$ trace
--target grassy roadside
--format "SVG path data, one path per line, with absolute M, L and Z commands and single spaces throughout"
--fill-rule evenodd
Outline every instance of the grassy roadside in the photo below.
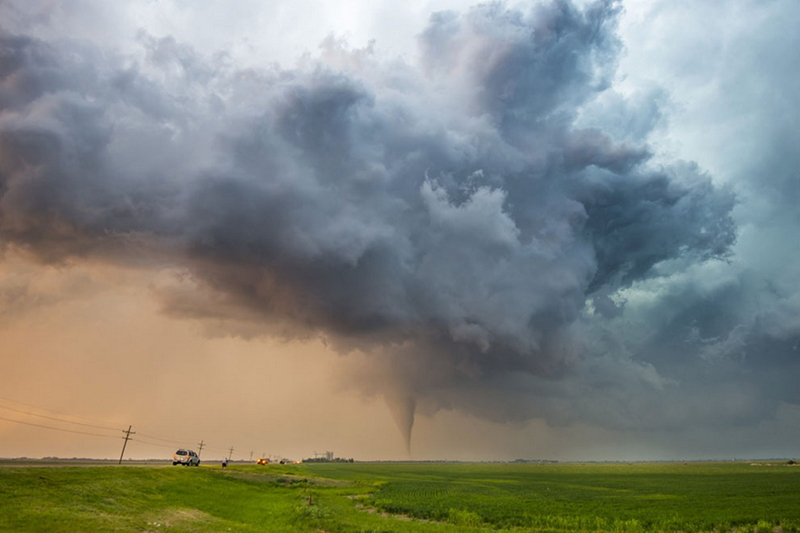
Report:
M 11 467 L 0 469 L 0 531 L 210 531 L 303 531 L 294 509 L 298 504 L 298 490 L 287 490 L 278 482 L 255 483 L 237 478 L 234 472 L 223 472 L 219 469 L 174 467 L 66 467 L 55 468 L 19 468 Z
M 353 503 L 353 496 L 375 491 L 375 484 L 357 484 L 344 480 L 331 480 L 311 476 L 303 466 L 277 466 L 231 465 L 225 471 L 217 466 L 183 467 L 106 466 L 0 467 L 0 531 L 19 532 L 83 532 L 106 531 L 131 532 L 305 532 L 436 531 L 451 533 L 464 530 L 455 526 L 407 522 L 358 510 Z

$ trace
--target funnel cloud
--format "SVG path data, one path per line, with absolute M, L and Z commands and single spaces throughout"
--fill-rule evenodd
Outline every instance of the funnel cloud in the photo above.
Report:
M 360 352 L 367 362 L 346 378 L 359 391 L 384 397 L 411 454 L 414 417 L 450 409 L 496 422 L 519 422 L 541 417 L 554 427 L 582 422 L 614 429 L 650 431 L 697 426 L 754 424 L 773 415 L 780 405 L 800 403 L 797 388 L 800 292 L 793 278 L 797 246 L 777 244 L 784 228 L 796 226 L 796 170 L 797 156 L 764 143 L 763 157 L 740 161 L 736 171 L 681 158 L 661 149 L 671 107 L 668 89 L 654 86 L 621 89 L 620 64 L 632 56 L 621 36 L 624 2 L 559 0 L 516 7 L 499 2 L 433 13 L 418 33 L 415 56 L 385 56 L 372 43 L 360 49 L 333 35 L 294 64 L 238 64 L 235 53 L 208 53 L 171 35 L 157 36 L 140 29 L 133 45 L 119 48 L 42 31 L 14 1 L 0 8 L 9 17 L 0 37 L 0 243 L 42 265 L 97 261 L 176 273 L 171 281 L 153 288 L 163 314 L 202 322 L 210 335 L 323 340 L 343 356 Z M 765 267 L 747 258 L 762 254 L 784 253 L 787 261 Z M 774 88 L 796 101 L 797 74 Z M 751 207 L 774 201 L 787 207 L 758 213 Z M 782 131 L 797 140 L 796 120 Z M 768 192 L 761 191 L 754 176 L 764 177 Z M 764 105 L 778 113 L 780 98 Z

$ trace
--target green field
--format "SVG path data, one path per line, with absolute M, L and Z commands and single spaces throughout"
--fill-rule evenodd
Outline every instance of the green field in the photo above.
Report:
M 231 465 L 226 471 L 217 466 L 194 468 L 163 466 L 0 466 L 0 531 L 110 531 L 355 532 L 564 531 L 800 532 L 800 469 L 777 462 L 771 465 L 742 463 L 580 464 L 489 464 L 403 463 L 312 464 L 285 466 Z

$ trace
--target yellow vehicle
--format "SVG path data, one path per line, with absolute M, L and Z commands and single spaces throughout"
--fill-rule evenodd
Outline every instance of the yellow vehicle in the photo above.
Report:
M 257 460 L 257 464 L 260 465 L 265 465 L 269 464 L 269 459 L 265 458 L 260 458 Z

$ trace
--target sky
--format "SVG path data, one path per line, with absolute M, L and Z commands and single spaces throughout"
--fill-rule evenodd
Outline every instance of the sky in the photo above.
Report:
M 119 457 L 127 426 L 134 431 L 125 458 L 168 458 L 177 447 L 200 448 L 205 460 L 265 456 L 301 459 L 325 451 L 356 460 L 674 460 L 797 457 L 800 438 L 800 154 L 799 4 L 794 0 L 624 0 L 467 3 L 453 0 L 368 1 L 0 0 L 0 457 Z

